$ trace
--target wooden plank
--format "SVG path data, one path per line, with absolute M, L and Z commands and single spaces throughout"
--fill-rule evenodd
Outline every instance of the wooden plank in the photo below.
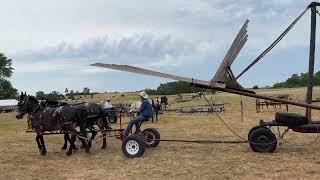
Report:
M 226 80 L 224 79 L 227 72 L 227 71 L 226 67 L 231 66 L 237 55 L 240 51 L 244 44 L 241 47 L 241 44 L 246 42 L 247 36 L 247 32 L 246 28 L 248 27 L 249 20 L 247 19 L 240 30 L 230 47 L 225 56 L 223 60 L 218 69 L 211 80 L 212 83 L 217 82 L 223 82 Z M 235 53 L 236 51 L 237 53 L 237 54 Z
M 232 55 L 229 60 L 230 64 L 232 64 L 235 60 L 238 55 L 243 47 L 247 41 L 248 39 L 248 35 L 246 35 L 239 43 L 237 47 L 234 51 Z
M 207 86 L 211 85 L 211 82 L 209 81 L 199 80 L 197 79 L 184 77 L 170 74 L 154 71 L 141 68 L 127 65 L 108 64 L 98 63 L 93 63 L 95 64 L 91 64 L 91 66 L 95 66 L 99 67 L 106 68 L 123 71 L 128 72 L 141 74 L 170 79 L 198 84 L 207 85 Z M 225 86 L 225 84 L 221 83 L 216 83 L 212 86 L 224 88 Z

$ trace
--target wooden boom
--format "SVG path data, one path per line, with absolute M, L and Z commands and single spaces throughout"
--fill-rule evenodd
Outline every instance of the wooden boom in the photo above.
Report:
M 280 102 L 297 106 L 310 108 L 313 109 L 320 110 L 320 106 L 318 106 L 301 102 L 299 102 L 283 99 L 261 94 L 255 94 L 254 92 L 245 90 L 229 88 L 225 87 L 225 84 L 217 82 L 213 82 L 201 80 L 190 78 L 179 76 L 169 74 L 150 70 L 145 69 L 127 65 L 106 64 L 100 63 L 93 63 L 95 64 L 91 64 L 91 66 L 95 66 L 105 68 L 123 71 L 152 76 L 170 79 L 181 81 L 189 82 L 193 84 L 192 85 L 203 88 L 226 92 L 250 97 L 263 99 L 278 102 Z

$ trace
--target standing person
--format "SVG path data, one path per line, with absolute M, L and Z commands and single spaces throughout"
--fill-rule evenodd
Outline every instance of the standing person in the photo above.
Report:
M 112 108 L 113 106 L 111 102 L 110 98 L 107 98 L 107 100 L 103 105 L 102 109 L 107 110 Z
M 153 116 L 152 107 L 152 106 L 148 100 L 148 94 L 145 93 L 147 92 L 142 91 L 139 95 L 142 103 L 139 109 L 137 112 L 138 115 L 131 120 L 128 125 L 123 134 L 124 134 L 125 137 L 129 135 L 130 131 L 131 131 L 134 124 L 137 126 L 141 121 L 151 118 Z
M 102 104 L 102 122 L 103 127 L 107 127 L 105 128 L 110 129 L 109 122 L 107 120 L 107 116 L 110 116 L 110 110 L 112 110 L 113 106 L 111 102 L 110 97 L 109 99 L 108 97 L 106 102 Z

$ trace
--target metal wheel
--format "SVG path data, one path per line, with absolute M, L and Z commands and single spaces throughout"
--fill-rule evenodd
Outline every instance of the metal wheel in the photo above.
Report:
M 126 137 L 122 143 L 122 150 L 125 155 L 126 156 L 130 158 L 139 157 L 141 157 L 143 154 L 145 150 L 145 143 L 142 137 L 137 135 L 128 135 L 130 136 Z

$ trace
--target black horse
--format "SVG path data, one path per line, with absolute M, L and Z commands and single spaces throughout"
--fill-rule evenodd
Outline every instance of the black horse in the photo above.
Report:
M 86 144 L 85 140 L 86 136 L 86 131 L 84 126 L 84 122 L 76 108 L 66 106 L 62 106 L 58 108 L 47 107 L 43 107 L 36 98 L 32 96 L 28 96 L 25 94 L 21 93 L 18 104 L 18 113 L 16 116 L 17 119 L 21 119 L 26 114 L 30 115 L 27 117 L 31 120 L 31 124 L 37 134 L 36 139 L 37 144 L 42 156 L 46 154 L 46 149 L 43 137 L 44 131 L 54 131 L 61 130 L 64 132 L 71 134 L 71 139 L 69 135 L 67 139 L 71 145 L 66 153 L 68 155 L 72 155 L 72 150 L 75 146 L 74 143 L 76 139 L 76 135 L 81 140 L 87 152 L 89 152 L 89 148 Z M 80 125 L 80 131 L 82 132 L 81 136 L 75 129 L 77 124 Z
M 107 120 L 106 115 L 99 105 L 94 103 L 83 103 L 72 106 L 74 107 L 79 111 L 81 116 L 85 121 L 85 127 L 89 129 L 92 135 L 91 134 L 91 139 L 88 143 L 88 146 L 91 147 L 91 142 L 95 137 L 97 134 L 97 129 L 93 126 L 97 125 L 102 133 L 103 141 L 103 145 L 102 143 L 101 149 L 105 149 L 106 147 L 106 131 L 107 129 L 111 129 L 110 124 Z M 66 149 L 67 147 L 68 138 L 69 134 L 65 134 L 64 137 L 64 144 L 62 148 L 62 149 Z
M 42 103 L 41 103 L 43 107 L 53 107 L 68 106 L 72 106 L 79 110 L 81 116 L 85 121 L 85 127 L 89 129 L 91 134 L 91 138 L 89 142 L 88 143 L 89 148 L 91 148 L 91 142 L 95 137 L 97 135 L 97 131 L 94 127 L 94 125 L 97 125 L 102 132 L 103 138 L 103 144 L 100 149 L 105 149 L 106 147 L 106 134 L 105 130 L 110 128 L 109 123 L 106 118 L 107 114 L 101 109 L 100 105 L 93 103 L 82 103 L 71 105 L 65 102 L 61 102 L 47 99 L 45 100 L 43 99 Z M 62 147 L 63 150 L 67 149 L 67 144 L 69 136 L 69 134 L 68 133 L 64 133 L 64 144 Z M 76 146 L 72 145 L 73 149 L 77 150 Z M 84 145 L 82 145 L 83 149 Z

